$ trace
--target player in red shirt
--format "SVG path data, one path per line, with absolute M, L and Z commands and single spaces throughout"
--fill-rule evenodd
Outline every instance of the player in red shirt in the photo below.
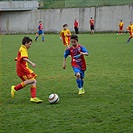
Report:
M 15 93 L 23 88 L 28 85 L 31 85 L 30 89 L 31 91 L 31 96 L 30 100 L 31 102 L 40 103 L 43 101 L 41 100 L 40 99 L 36 97 L 36 81 L 37 83 L 36 79 L 37 75 L 28 67 L 28 62 L 32 67 L 36 67 L 36 64 L 29 60 L 28 57 L 28 49 L 31 47 L 32 41 L 29 37 L 24 37 L 22 40 L 22 44 L 18 52 L 18 54 L 16 58 L 15 57 L 16 65 L 16 70 L 17 74 L 20 78 L 22 81 L 21 83 L 15 86 L 11 86 L 11 97 L 14 98 Z
M 78 92 L 79 96 L 80 94 L 84 94 L 85 92 L 84 88 L 83 90 L 84 80 L 84 75 L 86 68 L 86 64 L 84 56 L 85 54 L 87 57 L 88 53 L 87 49 L 83 46 L 81 46 L 78 42 L 78 37 L 77 35 L 73 35 L 71 37 L 71 41 L 72 45 L 71 47 L 65 50 L 64 55 L 63 67 L 65 70 L 66 66 L 66 58 L 70 55 L 72 59 L 71 60 L 71 65 L 75 74 L 76 78 L 77 85 L 79 90 L 79 94 Z
M 76 35 L 80 32 L 78 30 L 79 24 L 79 23 L 77 19 L 75 19 L 74 23 L 74 27 Z
M 94 35 L 94 20 L 91 16 L 90 22 L 89 20 L 90 24 L 90 25 L 91 33 L 89 34 Z

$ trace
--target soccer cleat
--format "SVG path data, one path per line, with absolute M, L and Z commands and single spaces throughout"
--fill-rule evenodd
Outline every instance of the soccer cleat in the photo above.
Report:
M 11 96 L 13 99 L 16 91 L 14 88 L 16 86 L 11 86 Z
M 36 97 L 34 98 L 30 98 L 30 101 L 36 103 L 42 103 L 44 101 Z
M 86 90 L 82 89 L 83 94 L 86 92 L 84 91 Z
M 83 89 L 79 89 L 79 93 L 78 94 L 80 95 L 85 93 L 85 90 Z

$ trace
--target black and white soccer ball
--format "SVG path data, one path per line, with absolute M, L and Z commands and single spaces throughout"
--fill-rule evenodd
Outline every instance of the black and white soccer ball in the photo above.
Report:
M 59 101 L 59 96 L 58 95 L 54 93 L 55 94 L 50 94 L 48 99 L 50 104 L 58 103 Z

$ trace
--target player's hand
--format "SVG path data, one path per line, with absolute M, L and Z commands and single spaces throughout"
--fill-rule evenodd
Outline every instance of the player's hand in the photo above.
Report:
M 84 53 L 82 52 L 79 53 L 82 55 L 84 55 Z
M 61 36 L 60 39 L 61 40 L 62 40 Z
M 13 60 L 16 61 L 17 61 L 17 57 Z
M 34 67 L 35 69 L 36 65 L 35 63 L 31 63 L 32 67 Z
M 70 37 L 70 35 L 68 34 L 65 35 L 68 37 Z
M 63 65 L 63 69 L 66 69 L 66 65 L 64 63 Z
M 76 59 L 80 58 L 81 54 L 79 54 L 73 57 Z

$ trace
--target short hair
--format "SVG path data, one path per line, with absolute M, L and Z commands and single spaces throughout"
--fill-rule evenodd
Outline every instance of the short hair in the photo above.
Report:
M 71 39 L 73 39 L 77 41 L 78 43 L 78 36 L 76 35 L 71 35 Z
M 42 21 L 39 21 L 40 24 Z
M 32 42 L 32 38 L 31 40 L 30 38 L 25 36 L 22 40 L 22 44 L 25 45 L 25 43 L 27 43 Z
M 63 27 L 68 27 L 68 24 L 64 24 Z

